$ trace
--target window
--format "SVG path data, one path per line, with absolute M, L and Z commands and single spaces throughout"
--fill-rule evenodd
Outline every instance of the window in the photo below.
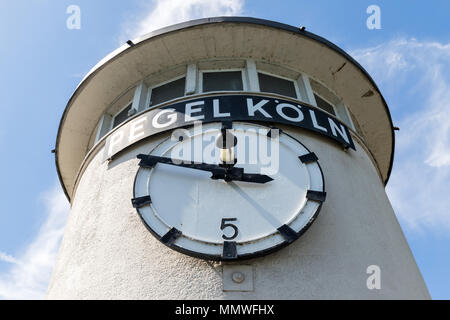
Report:
M 295 98 L 297 98 L 297 96 L 294 82 L 292 81 L 269 75 L 262 73 L 258 73 L 259 84 L 261 92 L 267 92 L 274 93 Z
M 172 99 L 184 96 L 185 88 L 185 82 L 186 80 L 184 76 L 183 78 L 167 83 L 157 87 L 153 88 L 151 92 L 151 100 L 150 105 L 153 106 Z
M 223 71 L 221 72 L 207 72 L 203 73 L 203 92 L 218 91 L 242 91 L 243 87 L 242 72 L 240 71 Z
M 332 105 L 326 101 L 316 94 L 314 94 L 315 99 L 316 101 L 317 107 L 318 107 L 334 115 L 336 115 L 336 114 Z
M 132 105 L 131 102 L 129 105 L 122 110 L 117 114 L 115 116 L 113 120 L 113 128 L 117 127 L 117 126 L 126 120 L 129 116 L 128 117 L 128 113 L 131 109 Z

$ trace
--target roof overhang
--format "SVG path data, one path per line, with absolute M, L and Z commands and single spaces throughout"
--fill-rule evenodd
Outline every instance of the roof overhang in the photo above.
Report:
M 55 158 L 58 175 L 67 197 L 71 200 L 79 169 L 86 155 L 91 136 L 101 116 L 117 96 L 134 86 L 149 75 L 167 70 L 185 64 L 207 59 L 251 58 L 257 61 L 262 61 L 305 73 L 319 80 L 344 100 L 347 106 L 358 121 L 365 138 L 365 142 L 375 160 L 384 183 L 388 182 L 393 163 L 395 137 L 391 116 L 387 105 L 380 91 L 373 80 L 361 65 L 336 45 L 316 35 L 292 26 L 265 20 L 243 17 L 217 17 L 190 21 L 154 31 L 133 41 L 133 46 L 125 44 L 101 60 L 82 80 L 71 97 L 62 116 L 58 132 L 55 151 Z M 373 95 L 367 95 L 371 90 Z

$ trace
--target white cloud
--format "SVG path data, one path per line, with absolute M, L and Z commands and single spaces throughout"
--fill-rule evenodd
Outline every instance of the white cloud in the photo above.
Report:
M 0 260 L 13 264 L 7 271 L 0 274 L 0 299 L 40 299 L 44 298 L 54 265 L 60 241 L 62 237 L 69 210 L 68 202 L 60 188 L 55 186 L 53 189 L 44 193 L 42 199 L 45 205 L 45 220 L 34 240 L 26 248 L 23 253 L 20 253 L 17 257 L 13 257 L 3 252 L 0 252 Z
M 237 15 L 241 14 L 244 0 L 157 0 L 153 0 L 146 8 L 137 23 L 125 25 L 124 36 L 128 38 L 134 38 L 145 34 L 149 32 L 166 26 L 194 19 L 217 16 L 222 16 Z
M 443 44 L 436 42 L 419 41 L 415 39 L 399 39 L 371 48 L 356 50 L 351 54 L 372 74 L 384 93 L 393 114 L 394 123 L 402 129 L 396 133 L 396 151 L 393 171 L 387 190 L 392 203 L 400 221 L 412 230 L 421 231 L 428 229 L 439 232 L 450 231 L 450 202 L 448 194 L 450 187 L 450 44 Z
M 19 263 L 17 259 L 14 258 L 14 257 L 7 254 L 3 252 L 0 252 L 0 260 L 4 262 L 15 264 L 17 264 Z

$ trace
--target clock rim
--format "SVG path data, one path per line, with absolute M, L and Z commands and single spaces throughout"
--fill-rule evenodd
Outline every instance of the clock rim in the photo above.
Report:
M 313 215 L 305 225 L 299 232 L 295 232 L 297 237 L 293 240 L 285 240 L 282 242 L 266 249 L 256 251 L 252 253 L 247 253 L 239 255 L 235 258 L 227 258 L 222 255 L 214 255 L 202 253 L 184 248 L 172 243 L 165 243 L 161 240 L 163 236 L 159 234 L 150 227 L 143 217 L 138 208 L 134 208 L 138 214 L 140 219 L 147 229 L 152 235 L 155 238 L 161 243 L 167 247 L 173 250 L 191 257 L 212 261 L 234 261 L 247 260 L 264 256 L 275 252 L 285 247 L 299 239 L 310 227 L 317 218 L 322 208 L 324 201 L 319 201 L 320 203 Z M 286 135 L 301 145 L 311 154 L 311 150 L 295 137 L 279 128 L 260 124 L 260 123 L 244 121 L 235 121 L 243 123 L 256 125 L 270 129 L 278 129 L 282 133 Z M 320 159 L 316 159 L 316 163 L 321 174 L 322 182 L 322 192 L 326 193 L 326 188 L 324 174 L 321 166 L 319 162 Z M 136 172 L 133 182 L 133 198 L 135 195 L 136 181 L 140 168 Z M 152 150 L 158 147 L 160 144 L 159 142 Z M 192 126 L 187 126 L 186 128 L 194 127 Z M 216 122 L 220 124 L 220 121 Z

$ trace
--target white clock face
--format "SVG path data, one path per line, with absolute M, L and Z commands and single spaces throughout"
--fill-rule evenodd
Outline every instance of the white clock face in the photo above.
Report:
M 269 253 L 294 241 L 306 230 L 316 217 L 325 198 L 324 181 L 317 157 L 298 141 L 280 130 L 279 134 L 268 134 L 272 129 L 249 123 L 233 122 L 232 128 L 227 131 L 235 136 L 237 141 L 235 148 L 236 165 L 227 167 L 239 172 L 224 179 L 219 150 L 214 142 L 221 132 L 222 123 L 204 124 L 201 130 L 192 128 L 187 130 L 183 139 L 165 139 L 147 155 L 140 155 L 141 160 L 135 181 L 133 203 L 142 219 L 154 236 L 171 248 L 193 256 L 217 260 L 226 260 L 248 258 Z M 188 167 L 194 161 L 201 164 L 196 167 Z M 182 159 L 187 166 L 178 166 Z M 216 179 L 210 177 L 215 171 Z M 242 169 L 247 178 L 242 178 Z

